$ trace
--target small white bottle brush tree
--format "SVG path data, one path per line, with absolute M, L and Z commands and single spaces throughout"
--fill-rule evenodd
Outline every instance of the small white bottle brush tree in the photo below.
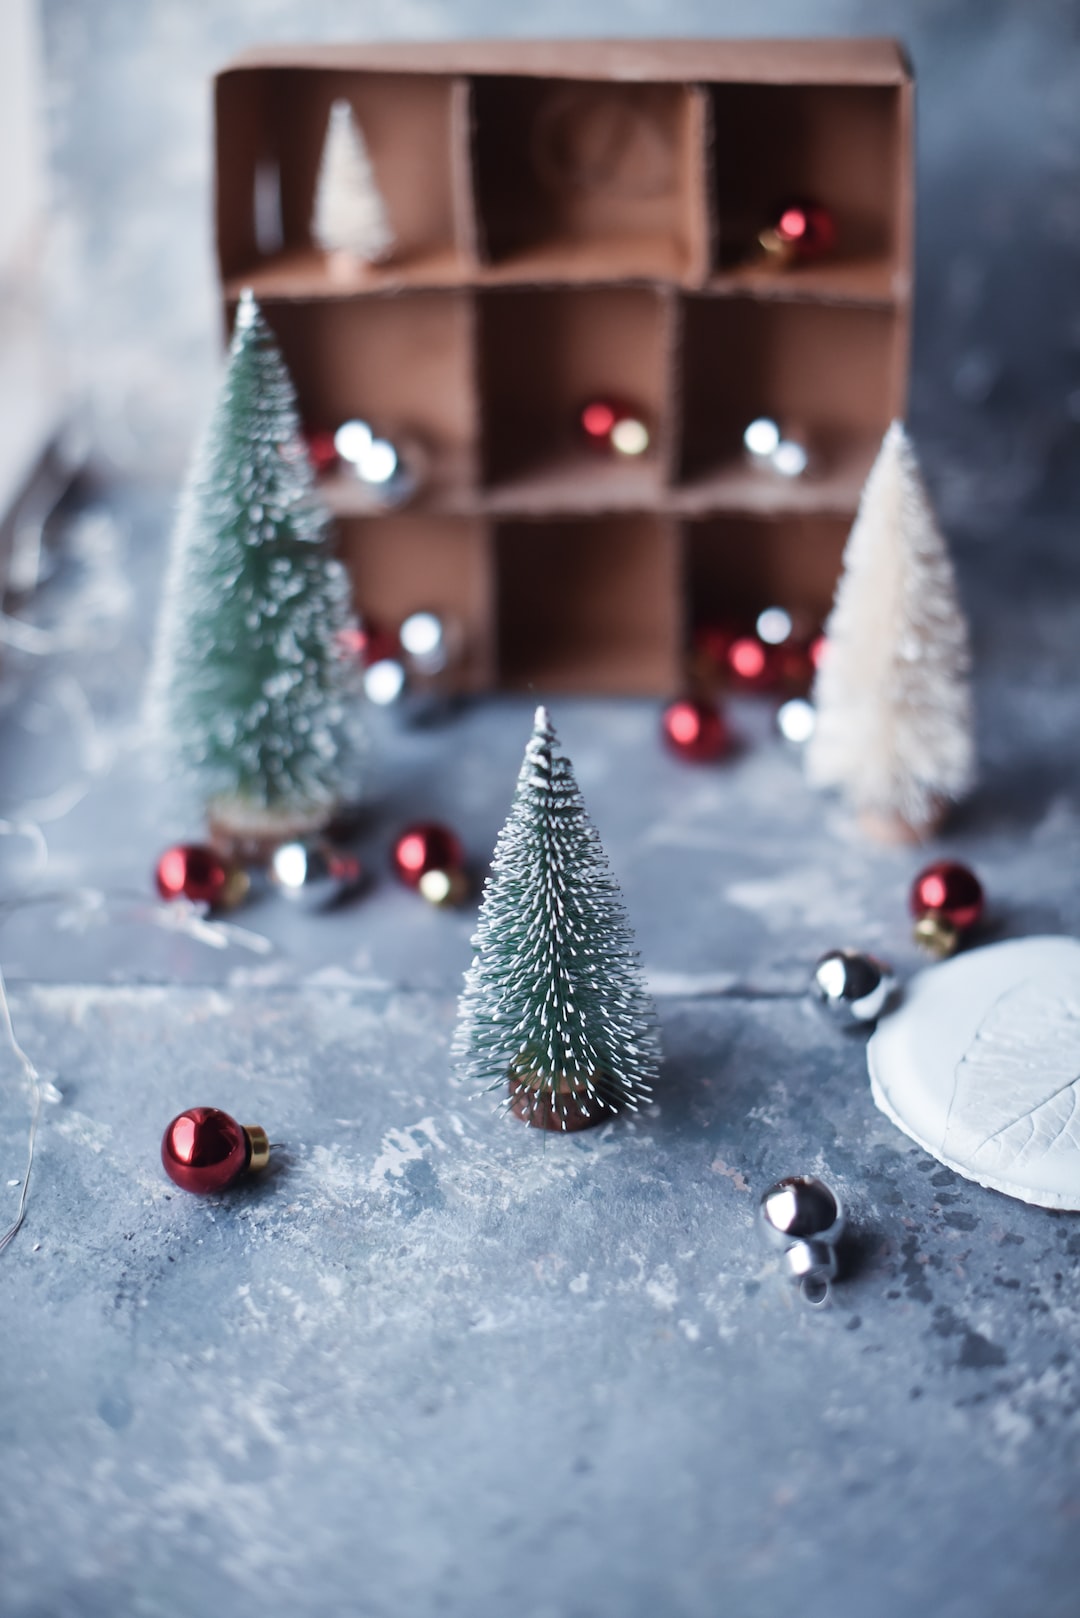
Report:
M 949 804 L 967 792 L 975 775 L 968 630 L 957 599 L 952 566 L 921 477 L 913 449 L 900 421 L 891 423 L 868 479 L 844 554 L 843 569 L 826 629 L 826 652 L 815 681 L 816 729 L 806 751 L 807 775 L 814 785 L 839 788 L 857 815 L 863 831 L 881 841 L 918 841 L 934 832 Z
M 348 262 L 376 263 L 388 257 L 394 245 L 394 237 L 365 142 L 349 102 L 341 98 L 332 104 L 319 169 L 312 222 L 312 235 L 317 245 Z

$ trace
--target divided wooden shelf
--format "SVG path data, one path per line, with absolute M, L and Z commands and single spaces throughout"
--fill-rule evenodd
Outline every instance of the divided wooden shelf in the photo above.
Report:
M 736 607 L 748 613 L 772 601 L 824 613 L 863 480 L 888 421 L 904 411 L 911 307 L 911 77 L 899 48 L 888 40 L 802 42 L 462 42 L 440 46 L 284 47 L 250 53 L 217 78 L 217 246 L 227 326 L 242 287 L 251 286 L 282 345 L 308 426 L 326 428 L 359 415 L 390 439 L 424 447 L 424 487 L 407 509 L 377 512 L 362 485 L 340 474 L 324 481 L 361 608 L 391 621 L 425 605 L 453 616 L 466 633 L 462 685 L 659 693 L 676 689 L 693 628 Z M 346 264 L 313 246 L 309 221 L 330 104 L 343 96 L 353 105 L 396 238 L 392 258 L 377 266 Z M 756 250 L 757 232 L 793 197 L 827 205 L 837 222 L 837 249 L 819 262 L 779 268 Z M 627 400 L 651 425 L 648 455 L 619 462 L 591 453 L 575 433 L 581 404 L 603 395 Z M 795 480 L 750 465 L 741 447 L 744 426 L 767 414 L 811 448 L 811 467 Z

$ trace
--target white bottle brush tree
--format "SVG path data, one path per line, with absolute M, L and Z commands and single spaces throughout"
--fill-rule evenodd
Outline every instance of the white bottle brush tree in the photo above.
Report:
M 540 707 L 525 755 L 510 815 L 497 843 L 473 941 L 476 953 L 460 1003 L 454 1050 L 464 1079 L 507 1092 L 505 1105 L 532 1125 L 557 1130 L 579 1129 L 648 1100 L 659 1065 L 659 1045 L 654 1008 L 645 987 L 619 888 L 611 874 L 596 829 L 589 820 L 568 759 L 561 753 L 545 708 Z
M 316 244 L 327 251 L 372 264 L 388 256 L 394 245 L 394 236 L 375 177 L 366 144 L 349 102 L 342 99 L 332 103 L 318 174 L 311 231 Z
M 844 555 L 843 569 L 826 629 L 826 653 L 815 680 L 816 728 L 806 753 L 807 773 L 813 784 L 841 788 L 868 834 L 887 841 L 916 841 L 935 830 L 949 802 L 962 796 L 973 781 L 974 757 L 969 642 L 946 545 L 931 508 L 910 442 L 900 422 L 891 424 L 865 486 Z
M 319 502 L 300 431 L 292 385 L 277 346 L 250 292 L 241 298 L 223 382 L 183 493 L 166 583 L 151 688 L 151 717 L 172 761 L 196 784 L 214 822 L 233 835 L 294 834 L 323 823 L 354 792 L 358 737 L 355 675 L 341 643 L 352 621 L 348 575 L 330 551 L 329 515 Z

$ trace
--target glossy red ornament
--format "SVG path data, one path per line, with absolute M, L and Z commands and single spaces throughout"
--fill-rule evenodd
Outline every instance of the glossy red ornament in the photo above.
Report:
M 393 866 L 400 879 L 411 887 L 419 888 L 421 878 L 430 872 L 457 873 L 464 869 L 464 848 L 453 830 L 434 822 L 413 824 L 402 830 L 395 843 L 392 854 Z
M 309 460 L 316 475 L 324 475 L 332 471 L 337 467 L 339 458 L 335 443 L 334 433 L 326 430 L 311 430 L 303 434 Z
M 174 845 L 159 858 L 155 872 L 157 888 L 162 898 L 170 902 L 182 898 L 218 909 L 230 908 L 242 900 L 249 888 L 249 878 L 240 867 L 224 859 L 214 848 L 203 845 Z
M 245 1174 L 264 1168 L 269 1158 L 269 1145 L 265 1131 L 258 1126 L 241 1126 L 228 1114 L 215 1108 L 193 1107 L 181 1113 L 169 1124 L 162 1138 L 161 1157 L 166 1174 L 180 1189 L 199 1194 L 210 1194 L 224 1190 Z
M 664 710 L 662 717 L 662 732 L 669 749 L 680 757 L 696 762 L 706 762 L 716 760 L 728 750 L 730 738 L 719 709 L 709 701 L 687 697 L 674 700 Z
M 761 236 L 762 245 L 769 251 L 788 259 L 810 261 L 826 256 L 835 247 L 837 235 L 835 219 L 830 210 L 820 204 L 807 201 L 790 201 L 778 211 L 773 223 Z
M 727 673 L 736 684 L 746 689 L 759 690 L 767 688 L 773 681 L 774 674 L 770 648 L 766 647 L 755 635 L 743 635 L 732 641 L 727 652 Z
M 980 920 L 984 907 L 984 893 L 978 878 L 969 868 L 958 862 L 943 860 L 926 867 L 915 879 L 910 894 L 910 910 L 916 921 L 931 915 L 940 917 L 961 932 L 968 930 Z
M 588 401 L 580 410 L 579 423 L 583 437 L 590 446 L 602 452 L 631 457 L 639 456 L 649 447 L 650 433 L 640 413 L 626 404 L 606 398 L 597 398 Z
M 347 655 L 354 658 L 366 669 L 379 662 L 398 657 L 400 649 L 397 634 L 366 618 L 356 622 L 339 633 L 338 642 Z

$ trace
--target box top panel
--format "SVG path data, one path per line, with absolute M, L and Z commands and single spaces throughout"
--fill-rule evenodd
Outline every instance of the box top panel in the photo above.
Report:
M 820 38 L 811 40 L 773 39 L 746 40 L 462 40 L 442 42 L 390 42 L 359 44 L 270 45 L 249 49 L 226 66 L 218 76 L 263 69 L 299 69 L 436 74 L 504 75 L 648 82 L 730 82 L 776 84 L 900 85 L 912 77 L 902 45 L 891 39 Z

